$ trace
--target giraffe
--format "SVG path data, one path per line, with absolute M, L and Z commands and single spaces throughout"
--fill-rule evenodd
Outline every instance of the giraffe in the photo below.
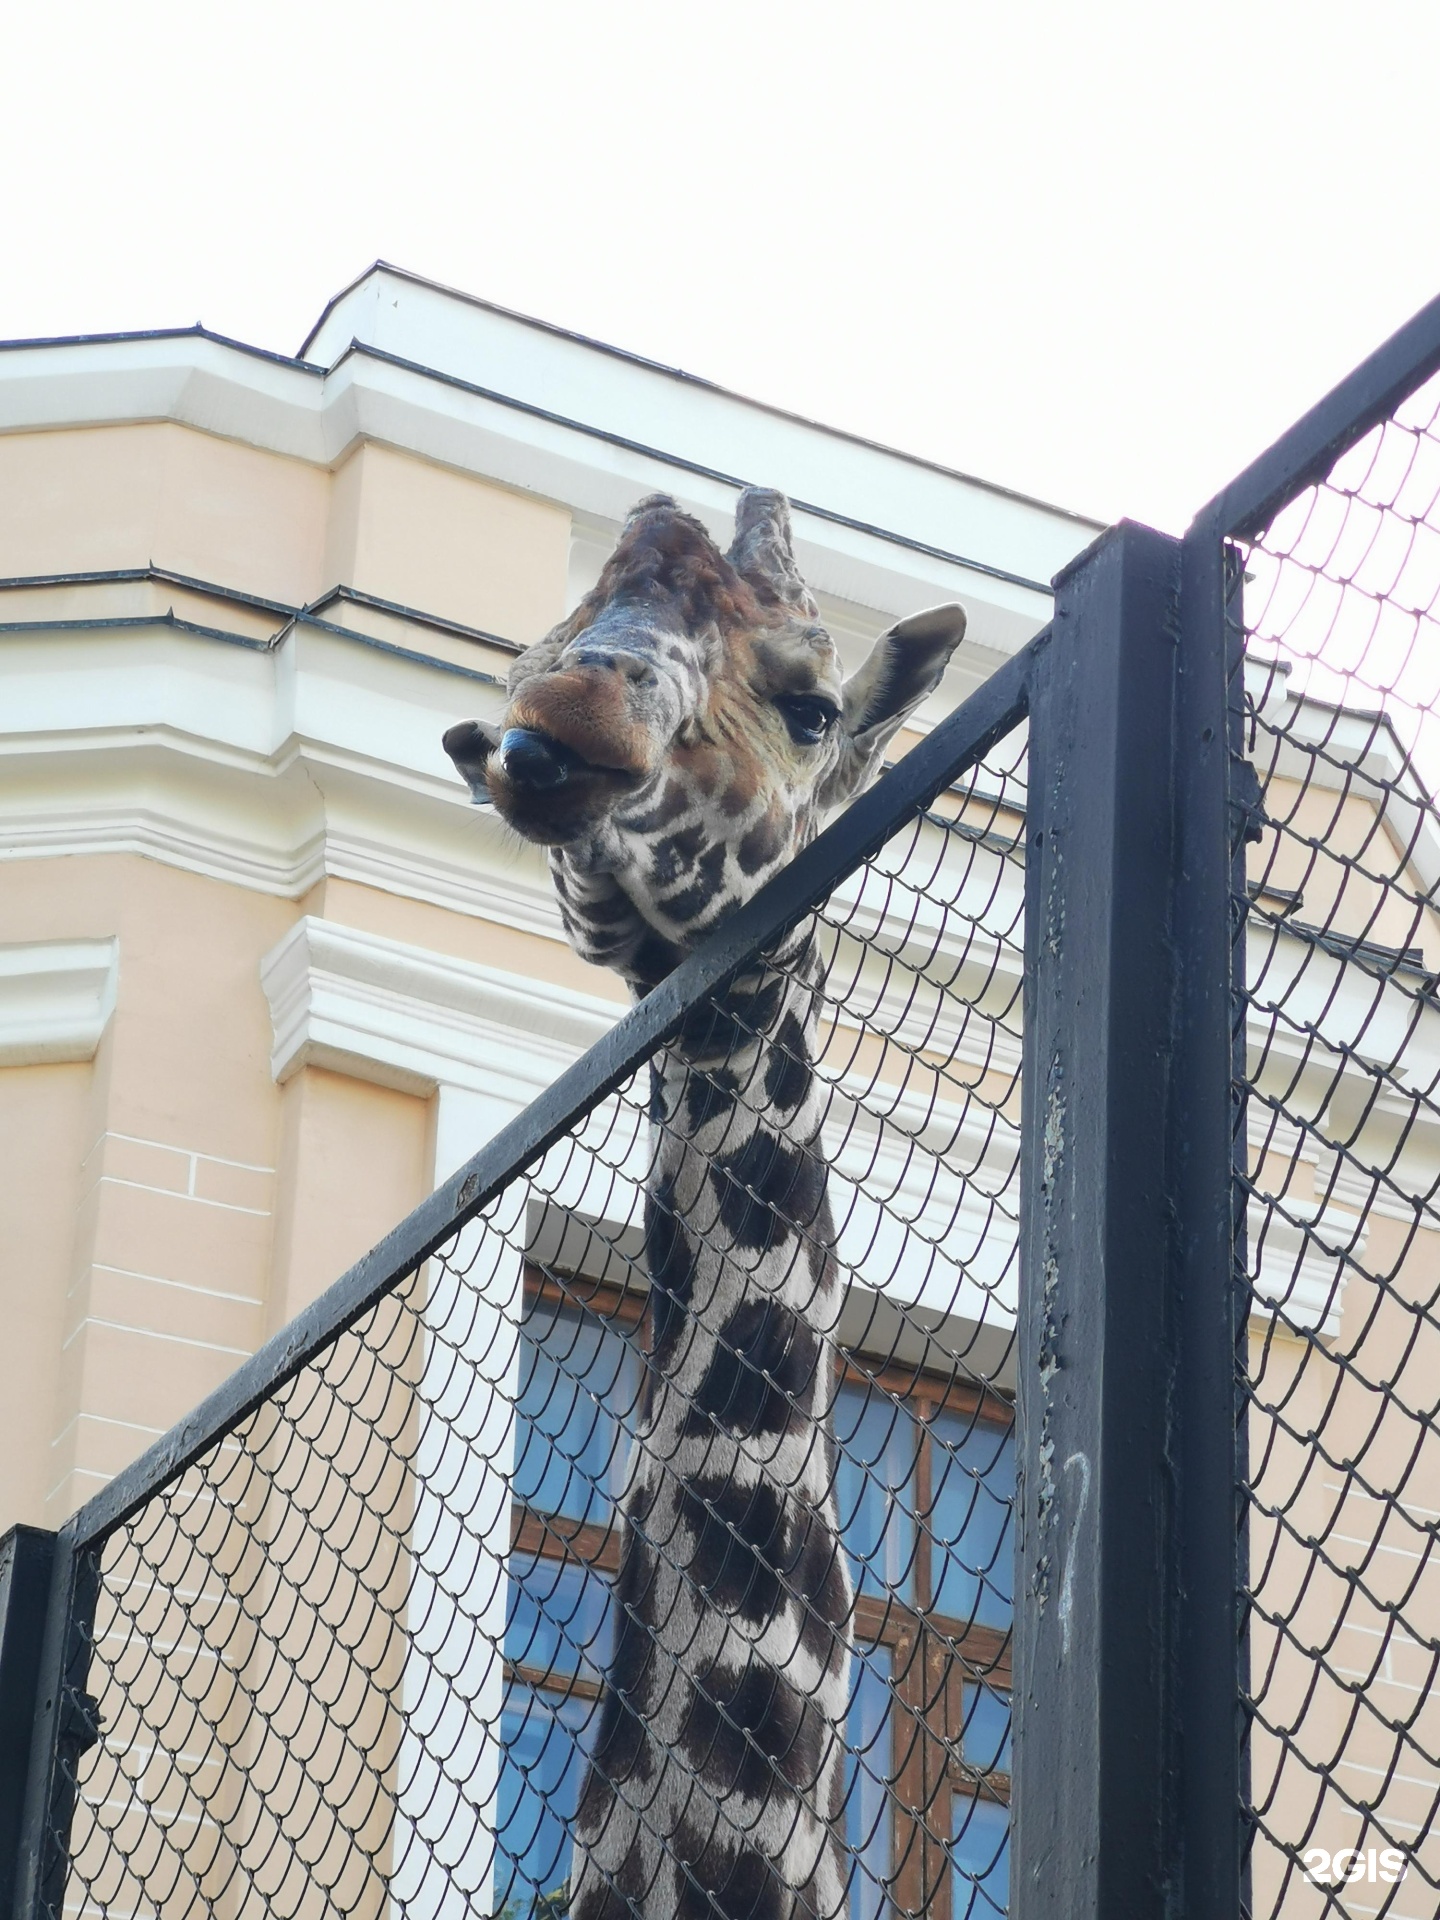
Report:
M 840 1830 L 853 1594 L 836 1512 L 832 1339 L 842 1298 L 820 1133 L 827 1091 L 813 1070 L 822 968 L 808 918 L 715 1005 L 689 1019 L 652 1068 L 652 1146 L 644 1207 L 650 1298 L 645 1380 L 623 1492 L 615 1638 L 573 1830 L 571 1920 L 841 1920 L 849 1897 Z M 938 682 L 966 624 L 962 608 L 948 604 L 897 622 L 848 681 L 797 566 L 785 496 L 753 487 L 740 495 L 729 554 L 666 494 L 636 505 L 596 586 L 571 615 L 513 663 L 502 727 L 462 721 L 443 742 L 473 792 L 526 839 L 544 845 L 567 937 L 583 958 L 615 968 L 641 997 L 730 911 L 786 865 L 831 808 L 855 796 L 879 770 L 885 743 Z

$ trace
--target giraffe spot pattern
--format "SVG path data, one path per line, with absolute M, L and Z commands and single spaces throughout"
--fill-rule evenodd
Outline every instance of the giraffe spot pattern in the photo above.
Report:
M 617 823 L 623 830 L 645 837 L 671 824 L 685 812 L 690 803 L 689 796 L 682 781 L 671 778 L 666 781 L 658 797 L 649 809 L 624 813 L 618 817 Z
M 763 982 L 758 987 L 733 985 L 721 999 L 703 1003 L 686 1016 L 677 1034 L 677 1045 L 683 1057 L 692 1061 L 729 1060 L 755 1045 L 756 1036 L 768 1032 L 774 1023 L 788 982 L 777 977 Z
M 679 963 L 682 956 L 678 947 L 651 930 L 635 947 L 627 963 L 627 970 L 635 981 L 649 990 L 670 974 Z
M 771 1862 L 751 1842 L 726 1845 L 716 1835 L 702 1833 L 695 1819 L 682 1821 L 674 1837 L 673 1849 L 681 1870 L 676 1920 L 783 1920 L 790 1902 Z
M 789 1585 L 804 1607 L 803 1636 L 807 1647 L 819 1654 L 823 1664 L 832 1665 L 837 1658 L 849 1659 L 845 1632 L 851 1611 L 848 1573 L 840 1544 L 824 1517 L 796 1506 L 786 1558 Z
M 696 1541 L 685 1573 L 712 1606 L 755 1627 L 771 1620 L 783 1597 L 777 1569 L 784 1551 L 785 1531 L 781 1500 L 774 1488 L 763 1483 L 745 1487 L 730 1478 L 700 1477 L 686 1480 L 681 1490 L 681 1512 Z
M 627 1529 L 615 1594 L 617 1624 L 615 1653 L 610 1670 L 617 1686 L 637 1704 L 648 1707 L 651 1693 L 646 1683 L 657 1625 L 656 1602 L 657 1565 L 653 1550 L 631 1529 Z
M 742 838 L 737 849 L 737 860 L 742 872 L 751 877 L 776 862 L 784 848 L 783 824 L 772 809 L 751 827 Z
M 691 1134 L 697 1134 L 711 1121 L 733 1110 L 739 1087 L 734 1075 L 723 1071 L 711 1073 L 696 1069 L 690 1074 L 686 1092 L 686 1121 Z
M 726 1318 L 711 1358 L 682 1424 L 682 1432 L 701 1433 L 711 1430 L 712 1420 L 740 1437 L 769 1437 L 782 1433 L 804 1405 L 820 1366 L 820 1340 L 791 1309 L 773 1300 L 751 1299 L 743 1301 Z
M 644 1209 L 646 1253 L 651 1282 L 652 1351 L 657 1367 L 665 1368 L 691 1299 L 694 1281 L 694 1257 L 674 1211 L 674 1175 L 667 1175 L 659 1182 L 654 1193 L 646 1196 Z
M 606 1892 L 618 1902 L 615 1920 L 633 1920 L 633 1911 L 650 1891 L 654 1876 L 653 1870 L 647 1874 L 644 1852 L 637 1834 L 631 1841 L 615 1875 L 613 1888 Z
M 792 1011 L 785 1016 L 771 1046 L 765 1069 L 764 1080 L 765 1091 L 770 1104 L 781 1113 L 793 1113 L 803 1105 L 814 1082 L 804 1032 L 799 1021 Z
M 688 1758 L 705 1786 L 721 1800 L 737 1796 L 761 1806 L 774 1796 L 778 1782 L 790 1786 L 800 1748 L 811 1744 L 803 1739 L 804 1702 L 783 1677 L 755 1657 L 747 1657 L 737 1671 L 717 1662 L 700 1678 L 692 1697 L 682 1740 Z
M 612 1678 L 604 1693 L 594 1752 L 578 1816 L 580 1827 L 592 1829 L 603 1821 L 605 1807 L 614 1788 L 627 1782 L 638 1773 L 647 1772 L 653 1763 L 649 1750 L 649 1737 L 642 1719 Z
M 722 811 L 729 818 L 738 818 L 747 812 L 753 804 L 759 790 L 759 768 L 753 763 L 739 767 L 727 786 L 720 803 Z
M 727 856 L 727 848 L 722 841 L 709 848 L 694 864 L 694 877 L 690 884 L 662 900 L 663 912 L 668 918 L 682 925 L 698 920 L 719 894 Z
M 669 886 L 693 866 L 709 835 L 708 825 L 702 820 L 657 842 L 651 852 L 651 878 L 654 885 L 661 888 Z
M 802 1149 L 792 1150 L 772 1134 L 758 1129 L 739 1149 L 716 1160 L 710 1175 L 722 1221 L 736 1248 L 763 1254 L 771 1252 L 788 1234 L 813 1226 L 825 1193 L 825 1171 L 817 1155 Z
M 622 1886 L 617 1875 L 614 1885 L 605 1880 L 590 1889 L 576 1901 L 573 1920 L 634 1920 L 647 1888 L 642 1876 L 636 1875 L 637 1883 L 633 1890 Z

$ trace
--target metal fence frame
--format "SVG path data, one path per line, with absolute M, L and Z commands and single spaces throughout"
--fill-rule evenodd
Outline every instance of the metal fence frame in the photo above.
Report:
M 117 1526 L 327 1346 L 633 1072 L 684 1020 L 1020 722 L 1029 721 L 1023 1101 L 1012 1909 L 1023 1920 L 1234 1914 L 1243 1879 L 1239 1600 L 1245 1564 L 1237 1484 L 1244 1473 L 1236 1362 L 1246 1323 L 1237 1274 L 1245 1228 L 1234 1171 L 1244 1150 L 1242 973 L 1245 840 L 1253 797 L 1243 758 L 1236 540 L 1255 530 L 1440 366 L 1440 299 L 1419 314 L 1205 508 L 1181 541 L 1128 522 L 1112 528 L 1057 579 L 1054 620 L 524 1113 L 183 1421 L 54 1533 L 16 1528 L 0 1551 L 0 1905 L 21 1920 L 50 1920 L 64 1902 L 67 1775 L 98 1732 L 83 1670 L 101 1544 Z

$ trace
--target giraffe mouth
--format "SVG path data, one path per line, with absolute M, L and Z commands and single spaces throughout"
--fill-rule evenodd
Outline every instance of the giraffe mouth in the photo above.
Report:
M 534 727 L 507 727 L 486 769 L 487 784 L 498 811 L 522 836 L 544 844 L 562 844 L 576 837 L 612 807 L 619 796 L 637 784 L 635 772 L 592 762 L 563 741 Z
M 497 758 L 499 768 L 514 786 L 542 792 L 552 790 L 567 783 L 572 773 L 586 767 L 587 763 L 579 753 L 558 739 L 532 728 L 512 727 L 506 729 L 502 737 Z

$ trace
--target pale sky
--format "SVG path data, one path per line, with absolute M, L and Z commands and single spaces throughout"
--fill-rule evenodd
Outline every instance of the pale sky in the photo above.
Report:
M 1124 514 L 1179 531 L 1208 496 L 1440 286 L 1440 7 L 1435 0 L 1147 0 L 799 4 L 413 0 L 73 3 L 9 8 L 0 135 L 0 338 L 191 323 L 293 353 L 329 296 L 377 257 L 819 418 L 1106 519 Z

